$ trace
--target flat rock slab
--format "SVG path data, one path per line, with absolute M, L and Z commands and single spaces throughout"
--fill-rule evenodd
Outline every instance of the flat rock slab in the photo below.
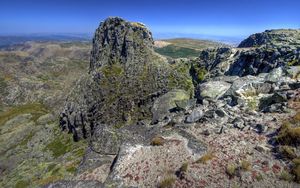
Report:
M 232 85 L 226 82 L 220 81 L 210 81 L 205 83 L 204 83 L 198 86 L 200 87 L 198 87 L 200 90 L 200 98 L 204 98 L 217 99 L 221 97 L 231 86 Z
M 204 151 L 202 150 L 196 154 L 194 149 L 190 147 L 191 143 L 186 138 L 176 134 L 175 135 L 164 137 L 165 141 L 164 145 L 160 146 L 126 145 L 122 146 L 118 157 L 115 165 L 111 174 L 112 182 L 117 182 L 125 187 L 157 187 L 162 178 L 171 172 L 175 173 L 184 163 L 188 162 L 192 162 L 198 159 L 202 155 Z

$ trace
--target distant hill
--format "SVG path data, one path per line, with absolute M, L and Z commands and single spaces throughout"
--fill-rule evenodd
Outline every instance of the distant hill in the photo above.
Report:
M 38 42 L 47 42 L 52 41 L 59 42 L 73 42 L 77 41 L 80 42 L 87 41 L 91 41 L 91 36 L 90 36 L 87 34 L 48 34 L 50 35 L 44 34 L 32 34 L 28 35 L 24 35 L 12 36 L 14 35 L 8 36 L 0 36 L 0 48 L 1 48 L 18 44 L 22 44 L 29 41 Z
M 199 52 L 204 49 L 211 48 L 228 46 L 228 45 L 218 42 L 216 42 L 208 40 L 192 39 L 186 38 L 177 38 L 173 39 L 159 40 L 155 41 L 155 51 L 160 54 L 166 56 L 174 58 L 180 58 L 195 57 L 199 56 Z

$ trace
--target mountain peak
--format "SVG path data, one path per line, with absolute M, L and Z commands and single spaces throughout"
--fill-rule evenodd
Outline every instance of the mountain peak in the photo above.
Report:
M 145 25 L 137 22 L 130 22 L 123 19 L 119 17 L 108 17 L 105 21 L 101 23 L 99 27 L 96 31 L 93 41 L 93 46 L 91 54 L 91 70 L 106 64 L 112 64 L 116 62 L 126 63 L 127 62 L 134 61 L 143 54 L 147 54 L 148 52 L 152 51 L 154 42 L 153 41 L 152 34 Z

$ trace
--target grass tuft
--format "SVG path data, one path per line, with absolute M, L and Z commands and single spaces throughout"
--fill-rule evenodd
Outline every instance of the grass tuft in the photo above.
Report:
M 242 159 L 240 166 L 241 164 L 241 168 L 245 171 L 247 171 L 251 170 L 251 163 L 249 161 L 243 160 Z
M 161 181 L 158 186 L 160 188 L 172 188 L 176 180 L 174 177 L 167 177 Z
M 208 152 L 205 154 L 195 162 L 197 163 L 201 163 L 206 164 L 208 161 L 213 159 L 214 158 L 214 154 L 212 152 Z
M 164 145 L 165 141 L 165 139 L 163 137 L 159 136 L 155 136 L 151 141 L 151 143 L 149 143 L 153 146 L 160 146 Z
M 237 167 L 235 164 L 228 164 L 226 168 L 226 173 L 228 174 L 230 178 L 233 178 L 234 177 L 236 173 Z

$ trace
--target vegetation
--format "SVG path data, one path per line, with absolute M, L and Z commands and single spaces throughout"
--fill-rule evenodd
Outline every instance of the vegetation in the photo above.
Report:
M 201 68 L 197 70 L 197 77 L 199 81 L 203 81 L 204 80 L 207 73 L 207 70 L 205 68 Z
M 252 170 L 251 169 L 251 163 L 250 162 L 246 160 L 242 160 L 240 166 L 242 167 L 240 168 L 246 171 Z
M 161 188 L 171 188 L 174 184 L 176 180 L 174 177 L 167 177 L 160 182 L 158 187 Z
M 290 182 L 293 181 L 294 177 L 293 175 L 288 172 L 284 170 L 283 170 L 280 175 L 280 179 L 282 179 L 282 180 Z
M 292 163 L 293 161 L 292 173 L 295 177 L 295 178 L 294 180 L 299 183 L 300 183 L 300 157 L 296 157 L 298 158 L 293 159 Z
M 165 139 L 163 137 L 159 136 L 155 136 L 151 141 L 151 143 L 149 143 L 153 146 L 160 146 L 164 145 L 165 141 Z
M 190 65 L 188 62 L 179 60 L 179 61 L 174 64 L 171 65 L 172 71 L 170 72 L 169 79 L 169 87 L 172 88 L 178 88 L 186 90 L 190 95 L 190 97 L 193 97 L 194 93 L 194 87 L 192 79 L 190 75 Z
M 155 52 L 159 53 L 159 54 L 173 58 L 184 58 L 195 57 L 199 56 L 199 50 L 191 49 L 192 48 L 181 47 L 174 45 L 171 44 L 161 48 L 155 48 Z
M 279 149 L 280 154 L 285 158 L 288 159 L 293 159 L 297 157 L 296 153 L 295 148 L 292 147 L 287 145 L 283 145 L 285 146 L 280 146 Z
M 4 78 L 0 77 L 0 95 L 2 95 L 6 93 L 7 83 Z
M 187 38 L 178 38 L 174 39 L 170 39 L 164 40 L 164 41 L 172 44 L 178 46 L 192 49 L 199 50 L 203 50 L 207 48 L 212 47 L 226 46 L 224 44 L 208 40 L 191 39 Z
M 258 173 L 255 177 L 256 180 L 258 181 L 262 181 L 263 179 L 263 175 L 260 173 Z
M 292 161 L 292 165 L 290 169 L 290 173 L 285 171 L 282 172 L 280 178 L 287 181 L 291 181 L 293 180 L 299 183 L 300 183 L 300 157 L 297 155 L 295 147 L 299 146 L 300 142 L 300 112 L 297 112 L 293 117 L 284 122 L 279 130 L 278 137 L 277 135 L 277 140 L 281 146 L 279 146 L 279 152 L 281 156 L 288 160 Z
M 258 108 L 258 102 L 256 98 L 254 97 L 250 98 L 247 100 L 247 105 L 250 110 L 257 110 Z
M 15 184 L 15 188 L 24 188 L 29 186 L 30 185 L 28 181 L 21 180 L 19 181 Z
M 298 112 L 295 116 L 288 121 L 284 123 L 283 124 L 280 129 L 278 134 L 277 139 L 280 144 L 289 145 L 298 145 L 300 142 L 300 112 Z
M 174 58 L 183 58 L 198 57 L 200 53 L 200 51 L 211 47 L 215 47 L 226 46 L 226 45 L 216 42 L 207 40 L 202 40 L 183 38 L 178 38 L 174 39 L 163 40 L 164 43 L 165 42 L 170 45 L 163 46 L 165 47 L 155 48 L 156 52 L 162 55 Z
M 233 178 L 234 177 L 236 173 L 237 167 L 235 164 L 228 164 L 226 168 L 226 173 L 228 174 L 230 178 Z
M 183 163 L 179 170 L 181 171 L 179 172 L 187 172 L 188 168 L 188 163 L 186 162 L 184 163 Z
M 194 60 L 190 60 L 192 61 L 192 63 L 190 71 L 191 76 L 192 74 L 193 80 L 195 85 L 204 80 L 208 74 L 208 71 L 204 65 L 198 64 L 200 63 Z
M 287 63 L 289 64 L 286 65 L 290 66 L 294 66 L 298 64 L 298 60 L 296 59 L 293 60 Z
M 44 114 L 45 114 L 48 112 L 47 108 L 43 105 L 39 103 L 31 103 L 33 104 L 29 104 L 17 106 L 13 107 L 6 111 L 0 114 L 0 126 L 10 119 L 17 116 L 17 115 L 29 113 L 32 114 L 32 120 L 36 122 L 37 118 Z
M 59 140 L 55 140 L 53 141 L 46 146 L 47 149 L 51 151 L 54 157 L 56 158 L 66 153 L 67 151 L 68 153 L 69 148 L 65 145 Z
M 214 158 L 214 154 L 212 152 L 208 152 L 205 154 L 195 162 L 197 163 L 201 163 L 205 164 L 210 160 Z
M 105 67 L 101 67 L 103 68 L 101 69 L 105 76 L 108 77 L 118 76 L 122 74 L 123 72 L 123 68 L 120 64 L 116 63 L 112 63 L 114 64 L 103 66 Z

